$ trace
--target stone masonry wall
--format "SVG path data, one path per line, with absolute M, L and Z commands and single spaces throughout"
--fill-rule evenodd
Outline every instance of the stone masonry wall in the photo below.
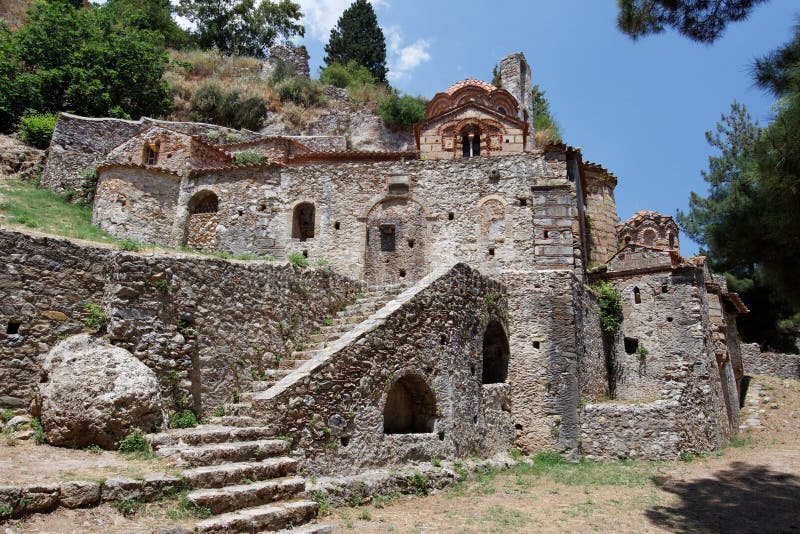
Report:
M 240 262 L 183 255 L 138 254 L 83 246 L 65 240 L 37 238 L 14 232 L 0 232 L 0 245 L 5 254 L 0 260 L 0 320 L 6 329 L 9 323 L 20 323 L 17 337 L 6 334 L 0 345 L 0 406 L 26 406 L 39 380 L 41 358 L 57 340 L 84 330 L 85 304 L 91 302 L 101 306 L 109 316 L 106 333 L 114 343 L 129 350 L 156 371 L 162 382 L 164 398 L 206 413 L 221 403 L 231 400 L 234 390 L 244 391 L 268 369 L 276 367 L 278 358 L 287 356 L 299 342 L 318 329 L 324 318 L 355 299 L 361 285 L 323 269 L 299 269 L 283 263 Z
M 619 250 L 616 227 L 619 223 L 614 195 L 615 180 L 609 176 L 599 175 L 586 171 L 587 185 L 585 212 L 588 224 L 589 247 L 588 254 L 589 268 L 593 268 L 606 262 Z
M 573 268 L 578 244 L 575 184 L 567 179 L 564 160 L 537 154 L 482 159 L 386 162 L 318 163 L 275 168 L 259 167 L 206 173 L 183 180 L 173 231 L 172 247 L 184 243 L 187 205 L 194 194 L 206 190 L 214 192 L 219 200 L 219 218 L 215 246 L 217 250 L 285 258 L 290 253 L 305 253 L 311 261 L 324 260 L 338 271 L 362 279 L 367 262 L 367 223 L 381 224 L 380 217 L 372 217 L 386 205 L 401 200 L 412 203 L 424 213 L 424 235 L 414 238 L 414 251 L 426 251 L 420 275 L 463 260 L 490 273 L 510 268 L 535 269 Z M 314 237 L 303 240 L 292 236 L 293 209 L 304 201 L 315 205 Z M 106 208 L 113 205 L 113 199 L 102 198 L 102 191 L 95 203 L 97 221 L 116 237 L 132 237 L 123 224 L 116 228 Z M 136 177 L 146 171 L 131 169 L 129 181 L 135 189 L 147 185 Z M 409 192 L 393 193 L 388 182 L 405 181 Z M 397 246 L 408 247 L 408 236 L 396 235 Z M 399 268 L 389 270 L 396 277 L 384 283 L 400 281 Z M 147 209 L 130 204 L 126 210 Z M 141 198 L 154 195 L 142 190 Z
M 235 130 L 210 124 L 161 121 L 145 118 L 136 121 L 110 118 L 88 118 L 60 112 L 57 120 L 41 181 L 42 187 L 57 191 L 92 192 L 83 175 L 85 170 L 94 166 L 110 151 L 151 124 L 161 125 L 180 132 L 204 137 L 211 141 L 229 142 L 253 140 L 261 136 L 253 132 Z
M 505 330 L 507 307 L 504 287 L 460 263 L 443 274 L 435 273 L 402 294 L 367 323 L 361 326 L 268 391 L 256 394 L 253 401 L 256 411 L 275 417 L 269 421 L 282 433 L 293 437 L 295 446 L 303 452 L 308 470 L 315 473 L 351 473 L 370 467 L 399 465 L 412 461 L 427 461 L 434 456 L 442 458 L 490 455 L 510 448 L 513 438 L 508 396 L 509 384 L 482 384 L 482 346 L 484 333 L 492 320 Z M 435 421 L 431 432 L 404 434 L 383 434 L 384 409 L 389 391 L 403 377 L 415 377 L 427 384 L 435 398 Z
M 725 402 L 738 403 L 737 391 L 727 391 L 722 382 L 729 377 L 723 376 L 713 350 L 707 295 L 701 270 L 686 269 L 682 271 L 646 274 L 610 280 L 621 294 L 624 318 L 621 333 L 614 347 L 616 394 L 614 401 L 587 404 L 581 411 L 581 450 L 590 459 L 634 458 L 677 459 L 683 451 L 695 453 L 720 446 L 734 431 Z M 647 352 L 634 350 L 633 341 Z M 638 288 L 640 302 L 636 302 L 634 288 Z
M 788 354 L 768 352 L 762 353 L 757 343 L 742 344 L 742 354 L 744 362 L 744 369 L 746 374 L 760 374 L 789 379 L 800 379 L 800 354 Z

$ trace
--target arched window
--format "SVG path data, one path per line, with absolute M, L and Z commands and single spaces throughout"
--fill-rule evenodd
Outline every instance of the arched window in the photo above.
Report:
M 436 416 L 436 401 L 433 393 L 423 378 L 416 375 L 406 375 L 395 382 L 388 394 L 383 412 L 385 434 L 433 433 Z
M 214 213 L 218 211 L 218 197 L 212 191 L 200 191 L 193 196 L 189 203 L 189 214 Z
M 475 125 L 468 125 L 461 130 L 462 157 L 466 158 L 478 156 L 480 155 L 481 130 Z
M 462 156 L 465 158 L 469 158 L 471 154 L 471 147 L 469 137 L 467 134 L 462 134 Z
M 314 237 L 315 225 L 315 205 L 309 202 L 303 202 L 294 207 L 292 225 L 292 237 L 303 241 Z
M 509 354 L 509 346 L 506 334 L 502 326 L 496 321 L 492 321 L 488 325 L 484 334 L 482 347 L 483 357 L 483 367 L 482 384 L 502 383 L 506 381 L 508 372 Z
M 498 112 L 502 114 L 503 115 L 507 115 L 507 113 L 504 107 L 502 107 L 502 106 L 498 108 Z
M 481 155 L 480 154 L 480 133 L 476 133 L 473 137 L 472 144 L 472 155 L 473 157 Z
M 651 229 L 645 229 L 642 235 L 642 239 L 645 245 L 652 246 L 655 242 L 657 238 L 657 234 L 655 230 Z
M 634 297 L 634 303 L 636 304 L 640 304 L 641 302 L 641 295 L 640 290 L 638 287 L 634 287 L 633 291 Z

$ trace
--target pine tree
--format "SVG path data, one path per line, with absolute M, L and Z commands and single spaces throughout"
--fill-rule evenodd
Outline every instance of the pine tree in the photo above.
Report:
M 325 47 L 326 56 L 325 61 L 327 65 L 334 63 L 345 65 L 352 61 L 367 68 L 377 81 L 386 83 L 386 47 L 384 34 L 378 25 L 377 18 L 373 8 L 367 0 L 357 0 L 345 10 L 335 26 L 331 31 L 329 42 Z

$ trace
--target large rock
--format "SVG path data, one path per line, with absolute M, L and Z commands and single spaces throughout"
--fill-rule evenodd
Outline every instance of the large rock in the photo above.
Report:
M 136 427 L 147 433 L 159 430 L 164 420 L 158 381 L 155 373 L 126 350 L 113 346 L 98 338 L 83 334 L 68 338 L 57 345 L 48 353 L 43 366 L 47 381 L 40 385 L 40 406 L 41 420 L 47 441 L 54 445 L 81 447 L 95 444 L 107 449 L 115 449 L 120 439 Z

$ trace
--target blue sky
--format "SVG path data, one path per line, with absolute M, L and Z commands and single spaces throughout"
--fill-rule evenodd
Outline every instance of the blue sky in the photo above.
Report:
M 544 88 L 567 143 L 582 148 L 583 158 L 603 164 L 620 178 L 616 193 L 619 214 L 623 220 L 640 209 L 652 209 L 674 216 L 677 209 L 686 209 L 690 191 L 706 192 L 700 171 L 706 168 L 711 151 L 703 133 L 712 129 L 734 99 L 744 103 L 761 125 L 769 122 L 772 98 L 753 86 L 750 70 L 753 59 L 788 41 L 800 4 L 795 0 L 773 0 L 755 8 L 749 20 L 729 26 L 722 39 L 710 46 L 694 43 L 671 32 L 633 42 L 615 29 L 616 2 L 609 0 L 529 0 L 525 1 L 377 0 L 372 2 L 386 37 L 391 83 L 403 92 L 430 97 L 462 78 L 473 77 L 490 80 L 492 68 L 502 56 L 522 50 L 532 68 L 534 82 Z M 302 40 L 311 55 L 312 72 L 315 76 L 324 56 L 323 48 L 332 27 L 351 0 L 298 0 L 305 14 L 306 37 Z M 682 253 L 695 254 L 698 246 L 682 236 Z

